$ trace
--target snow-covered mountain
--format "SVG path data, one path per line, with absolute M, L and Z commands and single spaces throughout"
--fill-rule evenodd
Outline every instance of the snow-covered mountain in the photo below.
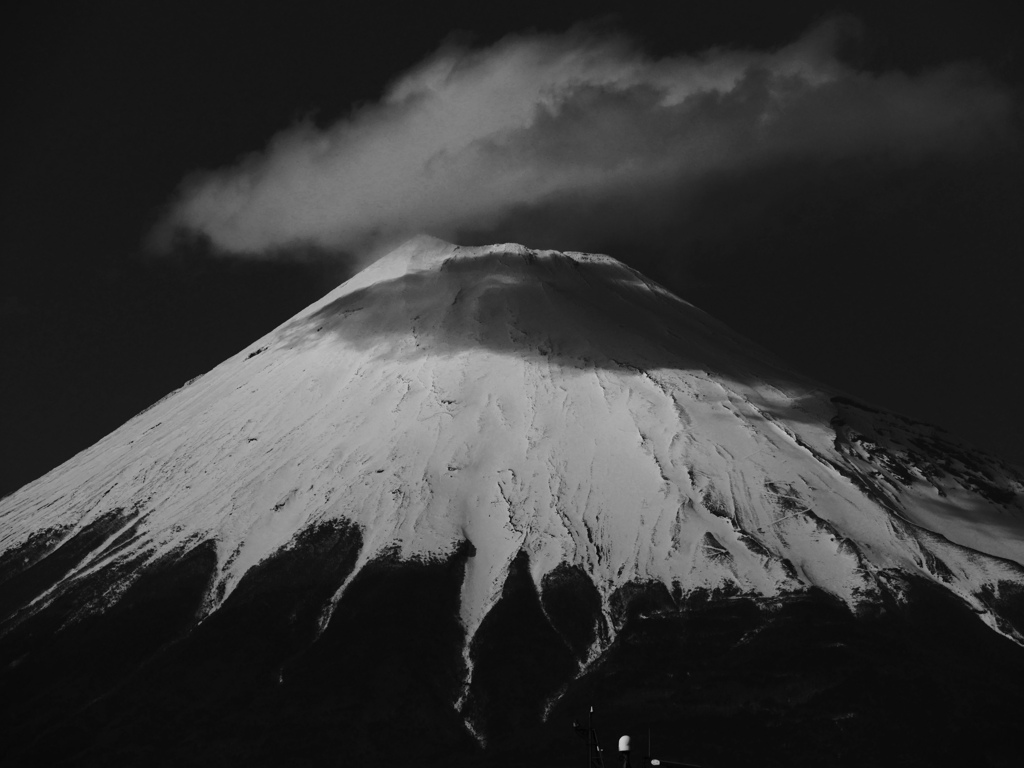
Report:
M 290 665 L 314 656 L 332 630 L 359 634 L 387 601 L 351 595 L 382 569 L 444 569 L 446 625 L 421 642 L 443 645 L 448 671 L 430 699 L 475 749 L 527 731 L 527 723 L 509 721 L 498 701 L 508 688 L 480 666 L 503 601 L 532 600 L 568 661 L 519 703 L 542 723 L 613 658 L 631 621 L 679 612 L 696 601 L 741 599 L 766 609 L 818 597 L 865 621 L 910 599 L 922 583 L 975 615 L 1002 649 L 1024 642 L 1018 611 L 1024 588 L 1024 484 L 1017 470 L 961 444 L 942 430 L 870 408 L 808 380 L 709 316 L 611 257 L 500 245 L 472 249 L 419 237 L 389 254 L 214 370 L 188 383 L 63 465 L 0 501 L 0 586 L 7 673 L 31 689 L 33 658 L 52 659 L 36 643 L 105 625 L 151 599 L 161 575 L 186 571 L 194 577 L 179 619 L 110 679 L 125 680 L 221 625 L 253 600 L 277 606 L 290 638 L 265 660 L 283 686 Z M 365 606 L 363 620 L 346 613 L 347 604 Z M 444 750 L 471 749 L 456 737 Z M 258 593 L 268 583 L 278 603 Z

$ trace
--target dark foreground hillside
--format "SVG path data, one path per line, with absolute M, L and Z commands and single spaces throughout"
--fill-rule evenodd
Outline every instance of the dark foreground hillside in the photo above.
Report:
M 47 557 L 39 539 L 0 561 L 0 592 L 6 616 L 0 643 L 2 765 L 160 766 L 572 766 L 585 764 L 586 745 L 571 727 L 593 704 L 600 743 L 611 754 L 619 733 L 632 733 L 637 766 L 650 734 L 656 756 L 715 766 L 1017 766 L 1021 762 L 1020 725 L 1024 712 L 1024 650 L 991 630 L 945 590 L 894 575 L 885 604 L 873 614 L 858 617 L 819 591 L 769 602 L 719 594 L 686 597 L 640 583 L 619 591 L 613 606 L 616 640 L 585 676 L 573 678 L 595 635 L 607 632 L 596 590 L 583 573 L 564 566 L 548 577 L 539 596 L 521 554 L 470 649 L 474 670 L 463 712 L 488 741 L 482 748 L 454 709 L 465 673 L 458 602 L 469 546 L 446 562 L 405 563 L 385 558 L 359 572 L 315 643 L 321 607 L 351 572 L 361 544 L 356 528 L 319 527 L 248 573 L 220 610 L 198 625 L 194 622 L 217 563 L 210 543 L 149 567 L 110 610 L 92 615 L 75 612 L 103 592 L 109 573 L 86 579 L 34 616 L 18 611 L 20 594 L 37 594 L 75 565 L 77 549 L 70 541 Z M 1024 600 L 1001 608 L 1023 628 Z M 545 720 L 543 710 L 561 692 Z

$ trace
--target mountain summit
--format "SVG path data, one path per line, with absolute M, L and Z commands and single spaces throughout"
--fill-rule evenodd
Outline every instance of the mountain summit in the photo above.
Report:
M 408 754 L 423 762 L 515 754 L 525 733 L 551 744 L 555 726 L 599 692 L 622 717 L 671 717 L 689 686 L 667 660 L 659 683 L 640 683 L 654 672 L 631 654 L 656 637 L 660 654 L 707 622 L 705 636 L 742 629 L 731 641 L 749 655 L 755 637 L 798 609 L 848 634 L 883 625 L 925 593 L 935 615 L 1018 661 L 1024 641 L 1024 484 L 1018 471 L 932 427 L 866 406 L 807 379 L 707 315 L 611 257 L 535 250 L 512 244 L 470 248 L 419 237 L 398 248 L 212 371 L 188 383 L 63 465 L 0 501 L 0 579 L 5 677 L 31 703 L 20 721 L 38 742 L 50 728 L 70 728 L 82 746 L 59 754 L 108 764 L 122 744 L 176 744 L 176 759 L 202 762 L 216 743 L 230 761 L 302 764 L 339 739 L 357 742 L 367 759 Z M 137 714 L 172 702 L 182 705 L 173 724 Z M 384 735 L 399 716 L 416 737 L 402 746 Z M 799 623 L 790 628 L 792 647 L 823 642 Z M 291 735 L 267 734 L 269 721 Z M 63 675 L 82 680 L 69 693 Z

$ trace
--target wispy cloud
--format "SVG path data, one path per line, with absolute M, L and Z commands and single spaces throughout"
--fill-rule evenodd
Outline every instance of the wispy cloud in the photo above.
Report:
M 788 46 L 770 51 L 716 49 L 655 59 L 630 40 L 578 30 L 562 35 L 513 36 L 481 50 L 448 45 L 394 82 L 380 100 L 321 130 L 307 121 L 282 131 L 262 151 L 229 168 L 196 174 L 185 181 L 154 238 L 167 245 L 179 231 L 203 235 L 221 252 L 246 255 L 281 253 L 301 243 L 356 252 L 370 250 L 421 231 L 455 240 L 463 231 L 483 232 L 522 212 L 582 198 L 600 204 L 627 195 L 634 202 L 696 187 L 716 173 L 764 169 L 780 162 L 831 160 L 871 156 L 902 164 L 933 155 L 962 156 L 991 150 L 1008 136 L 1012 96 L 981 69 L 960 62 L 924 73 L 866 72 L 843 62 L 836 52 L 844 37 L 860 33 L 855 20 L 840 17 L 818 26 Z M 613 214 L 603 227 L 630 226 L 628 216 L 616 223 Z M 656 216 L 673 217 L 670 207 L 658 203 Z

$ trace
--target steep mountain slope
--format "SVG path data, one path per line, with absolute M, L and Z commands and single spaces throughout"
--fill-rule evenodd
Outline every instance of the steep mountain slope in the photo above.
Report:
M 30 689 L 72 653 L 155 624 L 143 642 L 129 641 L 112 667 L 90 673 L 90 696 L 117 702 L 118 685 L 166 692 L 181 667 L 217 669 L 211 685 L 235 705 L 250 685 L 276 719 L 293 710 L 252 680 L 272 679 L 280 687 L 295 669 L 297 691 L 335 701 L 324 711 L 365 718 L 383 689 L 404 702 L 409 719 L 443 711 L 418 737 L 442 754 L 504 748 L 569 705 L 636 644 L 636 623 L 733 597 L 757 606 L 843 606 L 830 622 L 876 617 L 921 591 L 988 624 L 987 639 L 1011 656 L 1022 642 L 1018 595 L 1024 594 L 1024 483 L 1016 470 L 960 444 L 941 430 L 868 408 L 806 380 L 702 312 L 608 256 L 533 251 L 513 244 L 470 249 L 420 237 L 397 249 L 213 371 L 190 382 L 62 466 L 0 501 L 0 584 L 5 633 L 0 643 L 12 685 Z M 360 680 L 359 660 L 376 658 L 389 647 L 390 684 Z M 317 675 L 340 664 L 348 693 L 318 689 Z M 534 642 L 530 675 L 506 660 Z M 368 755 L 388 754 L 377 738 Z

